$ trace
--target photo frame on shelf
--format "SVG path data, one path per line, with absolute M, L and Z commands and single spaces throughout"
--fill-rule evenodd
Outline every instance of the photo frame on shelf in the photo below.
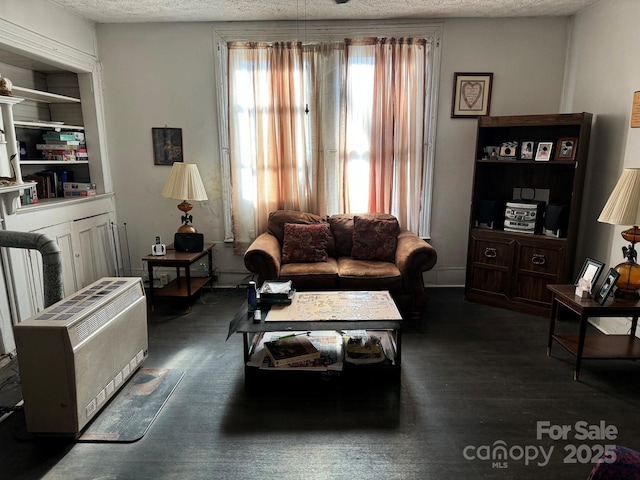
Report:
M 562 160 L 571 161 L 575 160 L 576 153 L 577 149 L 578 138 L 574 137 L 564 137 L 558 139 L 556 150 L 556 160 Z
M 552 151 L 553 147 L 553 142 L 539 142 L 536 148 L 535 161 L 547 161 L 551 160 Z
M 506 142 L 501 144 L 499 151 L 499 155 L 500 159 L 510 160 L 511 159 L 515 160 L 517 157 L 518 142 L 512 141 L 514 142 Z
M 604 304 L 611 293 L 613 289 L 617 282 L 620 275 L 614 268 L 610 268 L 606 276 L 595 297 L 596 301 L 602 305 Z
M 520 160 L 533 160 L 535 151 L 536 142 L 532 140 L 522 140 L 520 144 Z
M 454 78 L 453 95 L 451 113 L 451 118 L 474 118 L 480 116 L 485 116 L 490 114 L 490 107 L 493 73 L 466 73 L 454 72 Z
M 171 165 L 175 162 L 183 162 L 182 129 L 178 128 L 160 127 L 162 128 L 152 128 L 152 136 L 154 155 L 154 165 Z

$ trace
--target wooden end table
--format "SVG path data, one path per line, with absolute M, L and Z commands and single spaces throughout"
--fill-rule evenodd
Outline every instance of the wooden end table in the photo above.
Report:
M 148 296 L 152 311 L 154 311 L 154 302 L 156 297 L 164 297 L 189 299 L 212 281 L 213 273 L 213 256 L 212 251 L 215 243 L 205 243 L 201 252 L 183 252 L 175 251 L 173 243 L 167 246 L 167 253 L 161 256 L 147 255 L 141 259 L 147 263 L 149 282 Z M 161 289 L 155 289 L 153 283 L 153 267 L 176 267 L 176 273 L 177 277 L 166 285 Z M 190 273 L 190 265 L 206 255 L 208 258 L 208 273 L 206 277 L 192 277 Z M 185 270 L 184 278 L 181 276 L 180 267 Z
M 575 296 L 575 285 L 546 285 L 553 295 L 548 338 L 547 353 L 550 357 L 553 340 L 557 342 L 576 357 L 574 380 L 578 380 L 582 359 L 640 359 L 640 340 L 635 336 L 638 319 L 640 312 L 640 301 L 621 298 L 609 298 L 604 305 L 599 304 L 594 298 L 582 298 Z M 632 317 L 632 323 L 629 335 L 610 335 L 599 333 L 586 335 L 586 331 L 589 317 Z M 579 333 L 556 335 L 554 331 L 558 313 L 560 306 L 575 313 L 579 318 Z

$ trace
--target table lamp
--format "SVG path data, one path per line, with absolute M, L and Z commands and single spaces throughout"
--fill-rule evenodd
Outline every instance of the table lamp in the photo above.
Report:
M 620 277 L 616 285 L 618 289 L 616 295 L 634 298 L 638 298 L 638 289 L 640 289 L 640 267 L 637 263 L 637 253 L 634 247 L 636 242 L 640 241 L 640 191 L 640 168 L 628 168 L 623 171 L 614 189 L 599 216 L 598 221 L 615 225 L 633 225 L 633 227 L 621 232 L 622 237 L 631 244 L 627 247 L 623 247 L 622 251 L 626 261 L 613 268 L 620 273 Z
M 174 162 L 171 171 L 162 191 L 162 197 L 180 200 L 184 200 L 176 207 L 185 214 L 180 217 L 183 223 L 178 230 L 178 233 L 197 233 L 196 228 L 191 224 L 193 216 L 188 213 L 192 208 L 192 204 L 187 200 L 198 201 L 203 201 L 208 199 L 207 195 L 196 164 L 185 163 L 181 162 Z

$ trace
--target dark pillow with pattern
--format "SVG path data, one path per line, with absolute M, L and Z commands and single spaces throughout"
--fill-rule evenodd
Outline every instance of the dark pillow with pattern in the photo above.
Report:
M 327 251 L 326 251 L 330 234 L 330 228 L 328 223 L 308 224 L 310 225 L 303 224 L 285 223 L 284 228 L 283 248 L 282 257 L 282 263 L 303 263 L 326 262 L 328 258 Z
M 351 254 L 352 258 L 362 260 L 373 260 L 380 261 L 395 262 L 395 257 L 397 245 L 397 239 L 399 232 L 399 225 L 397 219 L 373 219 L 356 216 L 354 218 L 353 245 Z

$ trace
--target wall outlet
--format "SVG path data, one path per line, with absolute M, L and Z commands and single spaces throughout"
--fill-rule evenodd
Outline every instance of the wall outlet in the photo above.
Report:
M 163 286 L 168 284 L 169 283 L 168 278 L 168 274 L 161 274 L 159 275 L 160 279 L 160 282 Z

